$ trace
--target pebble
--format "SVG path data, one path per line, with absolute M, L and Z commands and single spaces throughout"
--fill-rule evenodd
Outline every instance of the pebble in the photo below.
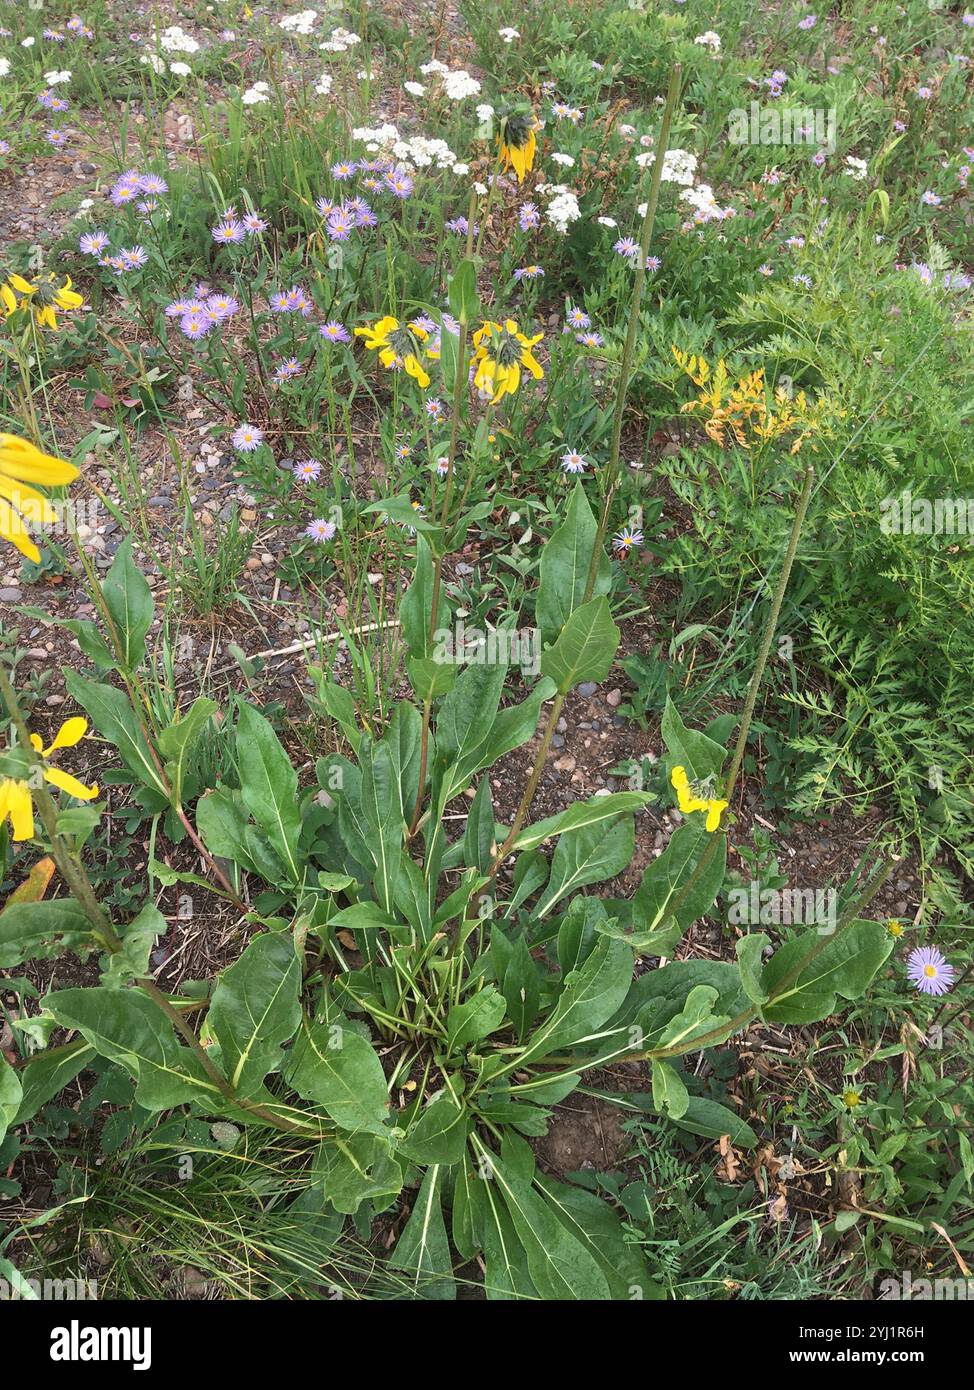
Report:
M 586 698 L 590 698 L 595 695 L 598 687 L 594 682 L 583 682 L 578 687 L 578 693 Z
M 615 688 L 606 694 L 606 703 L 613 708 L 618 707 L 621 702 L 622 696 L 621 688 Z
M 551 746 L 559 749 L 565 747 L 565 740 L 563 736 L 557 733 L 552 735 Z
M 555 770 L 569 773 L 574 771 L 576 766 L 576 759 L 570 755 L 565 755 L 554 762 L 553 766 Z
M 22 597 L 21 591 L 16 588 L 5 587 L 0 589 L 0 602 L 17 603 L 21 601 Z

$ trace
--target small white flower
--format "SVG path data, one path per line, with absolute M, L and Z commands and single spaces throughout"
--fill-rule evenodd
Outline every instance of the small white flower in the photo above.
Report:
M 476 108 L 476 115 L 478 120 L 482 123 L 491 119 L 495 112 L 494 107 L 488 103 L 481 103 Z
M 519 31 L 510 27 L 503 27 L 498 30 L 498 34 L 506 44 L 510 44 L 521 37 Z
M 70 70 L 53 70 L 44 74 L 44 79 L 47 86 L 54 86 L 66 83 L 70 81 L 72 75 Z
M 418 82 L 412 81 L 408 81 L 403 84 L 406 92 L 415 97 L 423 95 L 426 89 L 424 85 Z
M 618 225 L 615 219 L 609 216 L 600 216 L 596 219 L 600 225 L 610 228 L 614 228 Z
M 29 36 L 21 41 L 21 46 L 27 48 L 32 47 L 35 43 L 35 39 L 33 36 Z
M 714 53 L 719 52 L 721 45 L 721 41 L 719 36 L 716 32 L 711 30 L 698 35 L 694 40 L 695 44 L 710 48 Z
M 183 62 L 175 62 L 169 64 L 169 70 L 173 75 L 180 76 L 186 76 L 190 75 L 192 70 L 189 65 Z
M 0 77 L 4 77 L 8 75 L 11 67 L 10 60 L 5 58 L 0 58 Z
M 552 161 L 558 164 L 568 168 L 574 167 L 576 159 L 566 154 L 558 152 L 554 152 L 551 156 Z

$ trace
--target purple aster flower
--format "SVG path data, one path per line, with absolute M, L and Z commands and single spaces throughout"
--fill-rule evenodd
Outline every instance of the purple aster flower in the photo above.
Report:
M 62 147 L 68 143 L 69 137 L 66 132 L 55 128 L 46 132 L 46 138 L 51 145 L 58 148 Z
M 928 190 L 923 193 L 921 201 L 928 206 L 940 206 L 942 202 L 941 197 L 931 190 Z
M 562 469 L 567 473 L 575 474 L 584 472 L 589 465 L 587 460 L 579 453 L 575 450 L 569 449 L 561 458 Z
M 142 246 L 136 245 L 130 248 L 120 249 L 119 256 L 127 270 L 138 269 L 148 263 L 148 253 Z
M 519 211 L 519 223 L 522 231 L 526 231 L 539 226 L 540 222 L 540 213 L 536 205 L 531 202 L 526 202 L 521 207 Z
M 384 174 L 383 179 L 385 186 L 398 198 L 404 200 L 411 196 L 414 189 L 414 183 L 412 177 L 403 169 L 397 166 Z
M 613 536 L 612 546 L 625 558 L 632 547 L 639 545 L 644 541 L 643 533 L 639 530 L 626 526 Z
M 259 214 L 254 212 L 245 214 L 241 220 L 245 231 L 249 234 L 261 233 L 267 230 L 269 225 Z
M 523 280 L 531 280 L 544 277 L 545 273 L 542 267 L 536 264 L 515 269 L 513 273 L 513 278 L 519 282 Z
M 339 321 L 330 321 L 320 327 L 319 332 L 321 337 L 332 343 L 348 343 L 351 339 L 351 335 L 345 326 Z
M 246 232 L 242 223 L 236 219 L 226 218 L 216 225 L 211 231 L 212 238 L 219 244 L 237 244 L 245 240 Z
M 286 313 L 290 311 L 287 292 L 281 291 L 274 293 L 270 298 L 270 307 L 273 312 L 278 313 Z
M 923 100 L 928 100 L 932 95 L 932 90 L 928 86 L 922 85 L 917 87 L 916 92 L 917 97 Z
M 298 359 L 294 357 L 290 357 L 282 362 L 276 369 L 274 374 L 275 378 L 279 383 L 293 378 L 302 373 L 303 369 Z
M 109 243 L 108 235 L 102 231 L 90 232 L 82 235 L 79 240 L 79 248 L 82 253 L 88 255 L 100 255 L 107 247 Z
M 164 311 L 166 316 L 172 318 L 180 318 L 190 313 L 203 312 L 205 306 L 199 299 L 182 299 L 170 303 Z
M 444 407 L 443 402 L 435 398 L 430 398 L 425 401 L 424 406 L 425 411 L 428 416 L 435 421 L 439 421 L 443 419 L 444 415 Z
M 317 480 L 321 472 L 321 464 L 319 460 L 310 458 L 294 465 L 293 470 L 295 478 L 302 482 L 311 482 Z
M 811 14 L 804 17 L 798 24 L 799 29 L 804 30 L 809 30 L 814 27 L 817 21 L 817 15 Z
M 337 181 L 347 181 L 355 174 L 357 166 L 355 162 L 339 161 L 332 166 L 331 171 L 332 177 Z
M 211 295 L 206 302 L 206 308 L 215 321 L 222 322 L 234 316 L 240 309 L 239 301 L 231 296 L 223 295 Z
M 166 194 L 169 190 L 168 184 L 162 176 L 152 173 L 148 173 L 140 176 L 138 180 L 139 188 L 145 195 L 158 196 Z
M 590 328 L 591 324 L 590 316 L 586 312 L 580 308 L 575 306 L 570 306 L 567 311 L 566 316 L 566 322 L 570 328 L 578 330 Z
M 181 319 L 180 326 L 182 333 L 192 341 L 196 341 L 206 336 L 211 330 L 213 323 L 206 310 L 202 309 L 188 313 Z
M 931 995 L 941 995 L 948 992 L 956 979 L 955 971 L 940 951 L 932 947 L 919 947 L 910 952 L 907 963 L 908 967 L 907 973 L 909 979 L 919 992 Z
M 232 439 L 233 446 L 239 451 L 247 453 L 255 451 L 263 442 L 264 436 L 263 431 L 259 428 L 246 423 L 241 423 L 234 432 Z
M 639 245 L 637 241 L 631 237 L 622 237 L 614 243 L 613 248 L 619 255 L 629 259 L 635 259 L 639 253 Z
M 593 331 L 576 334 L 576 341 L 584 347 L 593 348 L 599 348 L 604 346 L 604 338 L 599 332 Z
M 324 197 L 319 197 L 315 203 L 315 208 L 319 215 L 326 218 L 340 206 L 332 201 Z
M 345 208 L 339 207 L 329 214 L 326 221 L 326 229 L 330 239 L 336 241 L 344 241 L 348 240 L 357 223 L 355 215 L 348 212 Z
M 333 539 L 336 533 L 336 526 L 333 522 L 319 518 L 314 520 L 305 528 L 304 535 L 319 543 L 324 543 Z
M 286 297 L 287 311 L 300 313 L 302 317 L 309 317 L 314 309 L 313 303 L 304 290 L 298 286 L 294 286 L 289 291 Z
M 109 198 L 115 207 L 120 208 L 136 202 L 141 192 L 137 181 L 130 181 L 123 178 L 117 181 L 109 191 Z

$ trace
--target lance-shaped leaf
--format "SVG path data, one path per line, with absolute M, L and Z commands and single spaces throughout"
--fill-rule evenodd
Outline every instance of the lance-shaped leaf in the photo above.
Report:
M 586 681 L 601 682 L 609 673 L 620 638 L 619 629 L 612 619 L 607 599 L 603 595 L 574 610 L 553 645 L 543 652 L 540 664 L 541 672 L 555 682 L 559 693 L 566 694 L 576 684 Z
M 587 801 L 577 802 L 564 811 L 528 826 L 518 837 L 512 846 L 513 850 L 526 850 L 536 847 L 549 838 L 613 820 L 623 812 L 639 810 L 655 798 L 651 793 L 628 791 L 594 796 Z
M 575 609 L 582 606 L 598 527 L 582 485 L 578 480 L 570 498 L 564 521 L 541 551 L 536 609 L 536 616 L 543 644 L 555 641 Z M 602 553 L 592 597 L 597 598 L 608 593 L 611 583 L 611 570 L 607 556 Z
M 120 664 L 129 672 L 135 671 L 145 657 L 145 639 L 154 614 L 152 594 L 146 579 L 135 564 L 132 553 L 132 539 L 129 535 L 119 546 L 109 570 L 102 584 L 102 592 L 111 620 L 114 638 L 120 649 Z
M 724 747 L 700 732 L 688 729 L 673 702 L 668 697 L 661 724 L 661 732 L 667 751 L 666 765 L 668 770 L 677 765 L 682 765 L 692 781 L 703 782 L 718 775 L 726 755 Z
M 174 805 L 181 806 L 183 783 L 189 758 L 205 726 L 218 707 L 215 701 L 203 696 L 197 698 L 186 714 L 160 733 L 158 740 L 158 749 L 164 761 L 166 775 L 173 790 Z
M 747 995 L 755 1004 L 762 1005 L 767 999 L 767 993 L 761 979 L 762 956 L 765 949 L 771 945 L 770 939 L 765 933 L 756 932 L 744 936 L 736 942 L 736 950 L 741 976 L 742 985 Z
M 535 909 L 536 917 L 544 917 L 560 899 L 584 886 L 603 881 L 622 871 L 631 861 L 635 840 L 632 814 L 625 814 L 613 822 L 591 824 L 560 838 L 553 854 L 549 882 Z
M 679 1120 L 687 1111 L 689 1104 L 689 1097 L 685 1083 L 675 1068 L 665 1062 L 654 1059 L 652 1063 L 652 1092 L 654 1107 L 660 1113 L 665 1113 L 670 1119 Z
M 88 714 L 96 730 L 117 749 L 125 765 L 141 783 L 168 798 L 168 792 L 139 721 L 126 694 L 106 684 L 88 680 L 70 669 L 65 671 L 65 682 L 70 695 Z
M 470 1124 L 468 1113 L 448 1095 L 442 1093 L 422 1111 L 399 1143 L 399 1151 L 414 1162 L 424 1164 L 436 1163 L 449 1166 L 458 1163 L 463 1156 Z
M 58 1047 L 46 1048 L 30 1058 L 20 1072 L 22 1098 L 14 1122 L 20 1124 L 32 1119 L 45 1104 L 60 1093 L 95 1057 L 95 1050 L 81 1038 Z
M 722 885 L 726 866 L 727 840 L 724 831 L 707 832 L 704 815 L 695 813 L 690 820 L 675 831 L 663 853 L 656 859 L 650 861 L 633 896 L 633 926 L 638 931 L 651 932 L 661 929 L 668 918 L 675 918 L 683 931 L 710 910 Z M 710 856 L 707 864 L 697 871 L 705 850 Z M 711 847 L 709 842 L 716 836 L 718 841 Z
M 267 1073 L 277 1069 L 282 1059 L 281 1045 L 293 1037 L 301 1019 L 300 1000 L 301 967 L 290 934 L 266 932 L 253 939 L 236 962 L 220 974 L 207 1016 L 207 1031 L 217 1041 L 224 1074 L 242 1099 L 258 1091 Z
M 464 1003 L 452 1007 L 447 1014 L 447 1046 L 450 1051 L 461 1050 L 483 1039 L 502 1025 L 506 1011 L 505 1001 L 493 987 L 487 987 Z
M 297 858 L 297 848 L 301 827 L 297 775 L 286 753 L 268 720 L 249 704 L 241 705 L 236 734 L 236 752 L 244 803 L 296 883 L 302 877 Z
M 452 1262 L 440 1197 L 442 1167 L 434 1164 L 427 1172 L 415 1201 L 411 1215 L 389 1260 L 390 1265 L 405 1272 L 415 1297 L 424 1300 L 451 1300 L 456 1298 L 456 1285 L 453 1277 Z
M 8 1127 L 14 1122 L 22 1102 L 22 1084 L 17 1072 L 9 1064 L 0 1051 L 0 1143 L 4 1140 Z
M 580 966 L 568 975 L 555 1007 L 532 1035 L 519 1059 L 519 1065 L 540 1058 L 557 1049 L 588 1041 L 593 1037 L 621 1006 L 630 988 L 633 964 L 633 952 L 622 942 L 601 936 L 598 942 Z

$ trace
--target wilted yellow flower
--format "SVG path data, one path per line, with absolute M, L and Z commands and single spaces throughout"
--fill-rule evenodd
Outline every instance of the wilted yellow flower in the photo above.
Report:
M 45 749 L 39 736 L 31 734 L 31 745 L 44 761 L 43 776 L 46 781 L 73 796 L 86 802 L 98 795 L 98 784 L 88 786 L 70 774 L 47 764 L 47 759 L 58 749 L 75 746 L 87 733 L 88 725 L 84 718 L 72 717 L 63 723 L 49 746 Z M 30 840 L 35 832 L 30 783 L 24 778 L 4 776 L 0 778 L 0 826 L 9 817 L 12 827 L 14 841 Z
M 8 540 L 30 560 L 36 563 L 40 560 L 40 553 L 30 536 L 27 522 L 52 525 L 58 517 L 50 503 L 38 490 L 28 484 L 37 483 L 54 486 L 70 483 L 78 476 L 79 469 L 64 460 L 44 454 L 28 441 L 9 434 L 0 434 L 0 537 Z
M 38 325 L 50 327 L 53 331 L 57 331 L 56 310 L 65 311 L 78 308 L 83 304 L 83 297 L 73 290 L 70 277 L 66 277 L 63 285 L 57 286 L 53 273 L 31 282 L 18 275 L 12 273 L 5 284 L 0 284 L 0 296 L 7 318 L 19 309 L 32 308 Z
M 499 156 L 504 163 L 505 168 L 513 168 L 519 184 L 523 181 L 526 173 L 532 169 L 537 145 L 534 124 L 534 117 L 516 115 L 508 118 L 502 128 L 499 145 Z
M 531 351 L 542 339 L 543 333 L 530 338 L 520 332 L 516 321 L 509 319 L 503 324 L 490 321 L 484 323 L 473 335 L 475 376 L 474 385 L 480 391 L 491 392 L 492 403 L 496 403 L 506 394 L 514 394 L 520 385 L 522 365 L 536 379 L 541 380 L 545 374 Z
M 716 831 L 719 827 L 722 812 L 729 806 L 728 800 L 698 797 L 691 787 L 685 768 L 677 764 L 671 771 L 671 783 L 677 792 L 680 811 L 684 814 L 700 811 L 705 812 L 707 816 L 705 829 L 709 832 Z
M 429 337 L 427 330 L 415 322 L 408 326 L 400 324 L 396 317 L 386 316 L 377 321 L 375 325 L 356 328 L 355 334 L 364 338 L 366 348 L 377 351 L 384 366 L 391 369 L 400 366 L 425 389 L 431 381 L 418 356 L 418 349 Z

